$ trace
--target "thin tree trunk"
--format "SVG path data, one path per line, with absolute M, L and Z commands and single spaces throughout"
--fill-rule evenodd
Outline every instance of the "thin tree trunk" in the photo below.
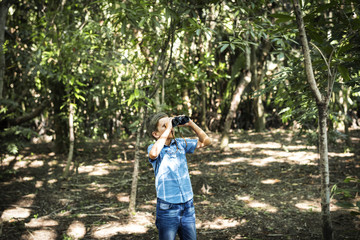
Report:
M 330 184 L 329 169 L 328 152 L 327 129 L 327 120 L 328 104 L 318 104 L 319 129 L 319 147 L 320 161 L 321 183 L 321 203 L 322 229 L 323 239 L 333 239 L 332 235 L 333 233 L 331 220 L 330 213 Z
M 328 88 L 326 90 L 326 97 L 322 96 L 317 86 L 313 71 L 308 41 L 306 35 L 305 28 L 303 20 L 302 13 L 297 0 L 293 0 L 294 9 L 295 13 L 304 56 L 305 68 L 308 82 L 315 98 L 317 103 L 319 127 L 319 149 L 320 161 L 321 185 L 321 200 L 322 232 L 323 239 L 327 240 L 331 240 L 334 238 L 330 212 L 330 195 L 328 150 L 327 131 L 327 125 L 328 105 L 332 90 L 333 82 L 334 78 L 329 78 Z M 332 69 L 328 69 L 330 74 Z
M 154 96 L 155 100 L 155 107 L 157 112 L 160 112 L 161 110 L 160 94 L 160 89 L 158 88 L 155 93 L 155 98 Z
M 269 54 L 271 47 L 271 45 L 268 39 L 264 39 L 259 47 L 252 46 L 252 53 L 251 62 L 252 60 L 251 66 L 254 90 L 255 91 L 260 90 L 261 86 L 265 73 L 264 69 L 266 64 L 266 60 Z M 255 117 L 255 130 L 258 132 L 264 131 L 266 127 L 266 122 L 264 106 L 263 101 L 263 96 L 254 97 L 253 106 Z
M 135 210 L 136 203 L 137 190 L 138 182 L 139 169 L 140 149 L 140 140 L 142 133 L 143 125 L 144 121 L 141 120 L 144 119 L 143 109 L 141 106 L 140 110 L 139 115 L 140 124 L 137 130 L 136 141 L 135 151 L 134 168 L 132 177 L 131 196 L 130 194 L 129 212 L 135 215 L 136 209 Z
M 253 107 L 255 118 L 255 129 L 258 133 L 265 130 L 265 117 L 264 108 L 261 96 L 259 96 L 254 98 L 253 103 Z M 260 86 L 261 79 L 259 78 L 258 73 L 257 64 L 258 66 L 258 60 L 256 52 L 257 48 L 256 46 L 252 45 L 251 48 L 251 67 L 250 67 L 252 74 L 252 80 L 253 90 L 254 92 L 258 90 L 259 90 Z
M 9 5 L 7 2 L 8 1 L 4 1 L 0 3 L 0 100 L 3 99 L 3 88 L 4 84 L 5 68 L 5 53 L 3 48 L 5 41 L 5 31 L 6 21 Z
M 208 131 L 207 125 L 206 122 L 206 115 L 207 109 L 206 105 L 207 95 L 207 90 L 206 86 L 205 79 L 202 79 L 201 82 L 202 97 L 201 114 L 201 124 L 202 128 L 206 131 Z
M 73 121 L 74 115 L 74 107 L 72 103 L 70 103 L 69 110 L 69 149 L 68 157 L 67 162 L 65 169 L 63 173 L 63 178 L 67 179 L 66 178 L 68 177 L 69 173 L 70 166 L 73 159 L 74 147 L 74 142 L 75 138 L 74 133 L 74 125 Z

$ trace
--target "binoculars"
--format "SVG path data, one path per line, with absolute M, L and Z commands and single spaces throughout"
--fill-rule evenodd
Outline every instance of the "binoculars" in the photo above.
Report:
M 190 118 L 187 116 L 177 116 L 173 118 L 172 121 L 172 126 L 175 127 L 179 125 L 183 125 L 189 122 Z

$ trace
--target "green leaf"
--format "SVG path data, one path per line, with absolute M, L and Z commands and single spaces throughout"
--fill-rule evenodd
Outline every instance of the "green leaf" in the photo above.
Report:
M 222 53 L 229 45 L 230 44 L 225 44 L 221 47 L 220 52 Z
M 350 80 L 350 76 L 347 68 L 346 68 L 342 65 L 338 65 L 338 70 L 340 73 L 342 77 L 345 81 L 349 81 Z
M 128 106 L 130 106 L 135 97 L 133 93 L 129 98 L 128 101 Z
M 277 14 L 271 14 L 270 17 L 273 17 L 277 19 L 276 22 L 281 23 L 281 22 L 285 22 L 294 20 L 294 17 L 286 14 L 275 13 Z

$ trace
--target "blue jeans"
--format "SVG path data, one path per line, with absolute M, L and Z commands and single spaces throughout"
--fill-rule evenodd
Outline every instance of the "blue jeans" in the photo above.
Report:
M 175 204 L 169 203 L 158 198 L 157 200 L 156 217 L 156 226 L 159 231 L 159 240 L 174 240 L 177 233 L 178 233 L 181 240 L 196 240 L 195 210 L 194 207 L 193 200 L 189 200 L 189 201 L 185 203 Z

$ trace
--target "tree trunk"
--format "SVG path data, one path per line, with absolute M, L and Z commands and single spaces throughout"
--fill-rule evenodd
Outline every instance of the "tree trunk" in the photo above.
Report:
M 201 89 L 202 97 L 201 95 L 202 100 L 201 109 L 201 124 L 202 128 L 206 131 L 208 130 L 206 123 L 206 115 L 207 109 L 206 105 L 207 97 L 207 90 L 206 86 L 205 79 L 202 79 L 201 82 Z
M 67 124 L 64 120 L 62 116 L 63 112 L 66 109 L 62 109 L 63 104 L 65 104 L 63 100 L 63 96 L 65 96 L 66 92 L 65 94 L 64 86 L 61 82 L 57 82 L 57 80 L 53 80 L 52 95 L 52 102 L 54 106 L 53 108 L 54 114 L 54 119 L 55 141 L 55 152 L 58 153 L 63 153 L 66 151 L 67 133 Z
M 322 222 L 323 226 L 322 229 L 323 239 L 332 239 L 332 225 L 330 215 L 330 187 L 329 172 L 328 149 L 327 130 L 327 126 L 328 104 L 318 104 L 319 129 L 319 147 L 320 161 L 321 183 L 321 206 L 322 212 L 321 210 Z
M 67 163 L 65 169 L 63 173 L 63 178 L 67 179 L 66 178 L 68 177 L 69 173 L 70 166 L 73 159 L 74 145 L 75 136 L 74 135 L 74 124 L 73 120 L 74 116 L 74 107 L 72 103 L 70 103 L 69 110 L 69 149 Z
M 251 56 L 251 52 L 250 47 L 246 47 L 245 52 L 245 68 L 241 76 L 241 80 L 239 82 L 233 95 L 232 94 L 232 98 L 229 111 L 227 113 L 225 120 L 224 126 L 220 143 L 220 147 L 221 151 L 225 151 L 229 149 L 228 145 L 229 141 L 229 133 L 231 128 L 231 124 L 233 119 L 236 115 L 236 111 L 240 102 L 242 94 L 247 86 L 251 81 L 252 75 L 250 70 Z
M 139 169 L 140 149 L 140 140 L 144 123 L 143 119 L 145 119 L 143 112 L 143 107 L 140 108 L 139 116 L 140 122 L 139 126 L 137 130 L 136 141 L 135 151 L 134 168 L 132 177 L 131 196 L 130 194 L 129 212 L 135 215 L 136 211 L 135 207 L 136 205 L 136 200 L 138 181 Z
M 7 2 L 8 1 L 2 1 L 0 4 L 0 100 L 3 99 L 3 88 L 4 84 L 5 68 L 5 53 L 3 48 L 5 41 L 5 31 L 6 21 L 9 5 Z
M 266 64 L 266 60 L 269 54 L 271 47 L 271 45 L 268 39 L 264 39 L 259 47 L 252 45 L 251 49 L 252 49 L 251 55 L 252 55 L 251 59 L 251 63 L 252 79 L 254 89 L 252 90 L 256 91 L 260 90 L 261 86 L 265 73 L 264 69 Z M 263 101 L 263 96 L 257 96 L 259 97 L 254 97 L 253 106 L 255 118 L 255 130 L 258 132 L 264 131 L 266 127 L 266 122 L 264 106 Z
M 329 174 L 328 149 L 327 132 L 327 125 L 328 105 L 332 90 L 333 82 L 334 78 L 329 78 L 328 88 L 326 90 L 326 97 L 323 96 L 318 89 L 313 70 L 308 42 L 306 35 L 304 23 L 301 10 L 297 1 L 298 0 L 293 0 L 294 10 L 296 17 L 304 58 L 307 80 L 309 84 L 317 103 L 319 127 L 319 149 L 320 161 L 321 185 L 321 205 L 322 227 L 322 237 L 326 240 L 331 240 L 334 238 L 331 220 L 330 209 L 330 197 Z M 328 69 L 330 73 L 332 69 Z
M 255 118 L 255 129 L 258 133 L 265 130 L 265 117 L 264 108 L 261 96 L 258 96 L 253 99 L 253 107 Z M 252 78 L 253 92 L 259 90 L 261 81 L 260 77 L 258 75 L 258 71 L 257 67 L 258 63 L 258 59 L 256 53 L 257 47 L 253 45 L 251 47 L 251 65 L 250 70 L 251 68 Z
M 155 102 L 155 106 L 156 112 L 160 112 L 161 110 L 160 94 L 160 89 L 158 88 L 155 93 L 155 98 L 154 96 Z
M 229 149 L 228 145 L 229 141 L 229 133 L 231 126 L 232 121 L 235 115 L 236 115 L 236 111 L 240 102 L 242 94 L 247 86 L 251 81 L 251 71 L 247 70 L 245 70 L 245 71 L 241 77 L 242 78 L 237 86 L 235 91 L 232 97 L 230 108 L 227 114 L 225 119 L 224 128 L 222 134 L 220 146 L 221 151 L 225 151 Z

